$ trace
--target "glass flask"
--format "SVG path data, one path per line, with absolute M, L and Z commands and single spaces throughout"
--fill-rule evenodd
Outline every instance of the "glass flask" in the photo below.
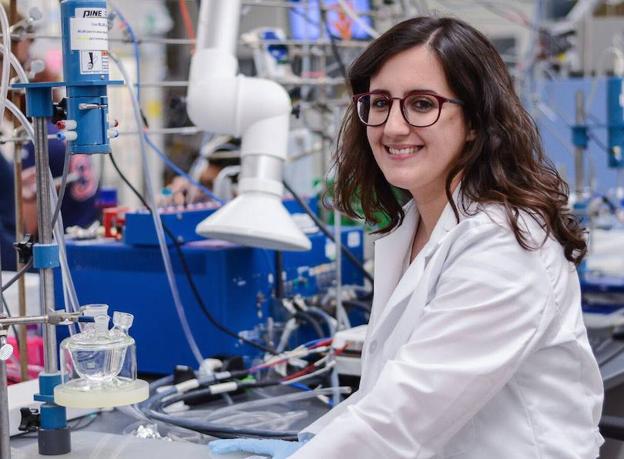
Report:
M 83 324 L 82 331 L 63 340 L 60 347 L 60 358 L 62 378 L 63 383 L 55 388 L 55 402 L 62 406 L 82 408 L 112 407 L 137 403 L 146 399 L 149 391 L 147 383 L 137 379 L 136 345 L 134 340 L 128 333 L 134 318 L 131 314 L 117 312 L 113 313 L 113 328 L 109 329 L 109 318 L 106 305 L 90 305 L 84 309 L 84 315 L 93 317 L 95 322 Z

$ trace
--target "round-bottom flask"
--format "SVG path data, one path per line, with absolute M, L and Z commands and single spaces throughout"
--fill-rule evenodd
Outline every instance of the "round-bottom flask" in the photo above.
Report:
M 113 328 L 108 330 L 109 318 L 105 309 L 100 309 L 86 310 L 85 315 L 93 315 L 95 322 L 84 327 L 82 332 L 66 338 L 61 344 L 61 368 L 63 383 L 55 388 L 55 402 L 62 406 L 80 408 L 114 407 L 137 403 L 146 399 L 150 393 L 147 382 L 137 379 L 136 352 L 135 340 L 128 333 L 134 317 L 130 314 L 115 312 L 113 316 Z

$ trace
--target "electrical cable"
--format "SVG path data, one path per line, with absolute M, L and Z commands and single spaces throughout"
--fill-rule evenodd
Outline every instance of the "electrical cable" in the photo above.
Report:
M 201 190 L 205 194 L 213 200 L 220 204 L 224 204 L 224 201 L 217 196 L 210 190 L 189 174 L 176 165 L 170 158 L 155 145 L 146 133 L 144 135 L 147 144 L 163 161 L 167 166 L 179 175 L 184 177 L 195 186 Z
M 326 335 L 321 326 L 318 320 L 315 319 L 309 312 L 305 311 L 298 311 L 295 313 L 295 317 L 299 318 L 311 325 L 315 332 L 319 338 L 326 336 Z
M 76 294 L 75 289 L 67 261 L 65 242 L 63 235 L 63 231 L 62 216 L 59 212 L 54 233 L 55 238 L 59 247 L 59 257 L 61 265 L 61 270 L 63 282 L 63 293 L 65 301 L 65 307 L 70 311 L 77 311 L 79 305 Z M 11 100 L 6 100 L 6 106 L 9 110 L 19 122 L 30 140 L 34 142 L 34 130 L 31 124 L 19 108 Z M 54 185 L 54 180 L 50 171 L 48 171 L 50 178 L 50 187 L 49 192 L 52 197 L 52 202 L 58 198 Z M 29 268 L 20 270 L 21 277 L 32 265 L 32 257 Z M 69 326 L 70 334 L 73 330 L 73 325 Z M 20 277 L 10 280 L 13 282 Z
M 285 187 L 302 207 L 305 211 L 312 219 L 319 228 L 331 241 L 335 242 L 335 238 L 331 231 L 327 227 L 313 211 L 308 205 L 294 190 L 288 183 L 286 180 L 282 180 Z M 374 285 L 374 278 L 364 267 L 358 258 L 343 244 L 341 247 L 342 252 L 367 279 Z
M 1 290 L 2 294 L 4 292 L 20 278 L 26 272 L 32 267 L 33 263 L 32 257 L 11 279 L 4 284 L 2 285 Z
M 208 386 L 208 388 L 198 389 L 182 394 L 178 394 L 176 389 L 172 388 L 154 396 L 147 400 L 140 408 L 143 413 L 150 418 L 196 431 L 205 434 L 223 438 L 232 438 L 240 436 L 245 436 L 265 438 L 296 439 L 297 432 L 278 432 L 258 429 L 226 427 L 222 425 L 169 415 L 164 412 L 164 408 L 178 402 L 206 396 L 215 395 L 215 391 Z M 236 381 L 237 388 L 265 387 L 279 385 L 281 381 L 269 381 L 265 382 L 249 381 Z
M 108 1 L 116 15 L 119 17 L 127 32 L 129 37 L 132 44 L 135 57 L 136 65 L 136 95 L 140 106 L 140 86 L 141 78 L 140 65 L 141 61 L 140 54 L 140 50 L 136 36 L 132 27 L 120 10 L 114 5 L 112 1 Z
M 138 134 L 142 164 L 143 180 L 146 194 L 145 201 L 148 203 L 158 242 L 158 246 L 163 262 L 167 280 L 170 290 L 178 319 L 187 342 L 192 353 L 198 364 L 202 363 L 204 359 L 194 337 L 183 305 L 175 276 L 168 246 L 161 219 L 158 213 L 156 202 L 156 195 L 154 191 L 152 182 L 151 165 L 149 160 L 144 135 Z M 128 84 L 127 89 L 130 95 L 134 120 L 139 131 L 144 127 L 144 121 L 141 117 L 141 109 L 135 93 L 132 87 Z M 109 52 L 109 56 L 116 65 L 126 81 L 130 80 L 126 71 L 120 60 L 113 52 Z
M 262 351 L 274 354 L 275 352 L 272 348 L 265 346 L 245 338 L 218 322 L 210 312 L 206 306 L 196 285 L 184 254 L 177 239 L 171 230 L 163 223 L 163 229 L 172 242 L 178 256 L 184 272 L 194 297 L 202 312 L 211 323 L 218 329 L 224 333 L 248 344 Z M 145 199 L 129 181 L 121 171 L 116 162 L 112 154 L 109 154 L 112 165 L 122 180 L 131 190 L 151 214 L 151 209 Z
M 133 29 L 120 10 L 113 3 L 109 1 L 113 10 L 119 17 L 127 31 L 133 46 L 136 70 L 136 96 L 140 111 L 142 120 L 145 126 L 148 127 L 147 119 L 140 105 L 141 73 L 140 75 L 141 56 L 139 44 Z M 152 141 L 146 133 L 143 134 L 146 142 L 154 152 L 158 154 L 168 167 L 178 174 L 183 176 L 208 196 L 217 202 L 222 204 L 224 202 L 220 199 L 193 177 L 181 169 L 162 152 L 157 147 Z M 120 62 L 115 61 L 124 75 L 125 72 Z M 141 130 L 141 125 L 136 127 Z M 131 88 L 129 89 L 132 94 Z
M 379 38 L 380 33 L 368 25 L 352 8 L 345 0 L 337 0 L 344 13 L 348 16 L 363 30 L 373 39 Z
M 68 177 L 70 168 L 71 156 L 70 149 L 66 147 L 65 151 L 63 167 L 61 182 L 57 202 L 53 214 L 51 222 L 52 229 L 54 227 L 58 217 L 61 210 L 63 200 L 67 186 Z
M 343 302 L 344 305 L 354 307 L 360 309 L 365 312 L 369 314 L 371 313 L 371 305 L 367 303 L 362 301 L 345 299 Z
M 327 16 L 327 12 L 322 7 L 321 14 L 322 22 L 326 30 L 328 37 L 330 41 L 330 47 L 338 65 L 341 73 L 346 82 L 348 80 L 348 76 L 347 72 L 346 67 L 341 57 L 337 48 L 336 40 L 331 31 L 329 23 Z
M 186 4 L 186 0 L 180 0 L 178 1 L 180 13 L 182 17 L 184 27 L 186 32 L 187 38 L 193 40 L 197 39 L 194 31 L 193 24 L 188 8 Z

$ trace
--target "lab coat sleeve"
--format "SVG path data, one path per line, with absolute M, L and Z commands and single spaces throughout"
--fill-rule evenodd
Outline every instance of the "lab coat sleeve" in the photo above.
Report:
M 363 397 L 325 427 L 303 448 L 293 455 L 292 459 L 357 457 L 361 459 L 396 458 L 430 458 L 440 453 L 444 446 L 511 378 L 520 365 L 535 348 L 553 320 L 555 306 L 553 298 L 552 277 L 543 260 L 540 250 L 528 251 L 520 247 L 511 231 L 492 222 L 482 223 L 463 231 L 449 250 L 432 296 L 414 327 L 409 340 L 385 364 L 375 386 Z

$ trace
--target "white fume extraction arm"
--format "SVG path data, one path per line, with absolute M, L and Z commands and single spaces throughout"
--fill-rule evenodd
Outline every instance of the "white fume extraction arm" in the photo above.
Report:
M 209 132 L 234 135 L 242 138 L 241 151 L 241 173 L 239 179 L 239 195 L 197 226 L 196 231 L 203 236 L 222 239 L 250 246 L 282 250 L 310 250 L 311 242 L 296 225 L 282 203 L 282 173 L 287 154 L 287 145 L 291 107 L 290 99 L 283 87 L 273 81 L 237 75 L 236 49 L 240 16 L 240 0 L 201 0 L 196 50 L 191 62 L 189 87 L 187 97 L 187 110 L 190 118 L 195 125 Z

